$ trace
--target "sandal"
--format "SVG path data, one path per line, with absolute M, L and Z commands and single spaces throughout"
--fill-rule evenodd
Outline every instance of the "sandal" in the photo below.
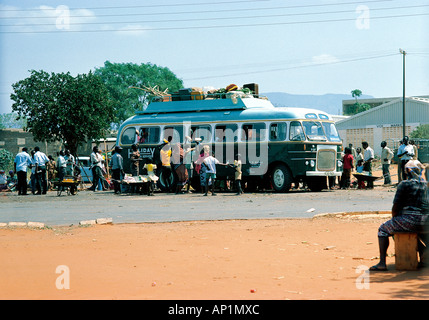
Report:
M 375 265 L 371 267 L 370 266 L 369 271 L 386 271 L 389 270 L 385 267 L 379 267 L 376 265 Z

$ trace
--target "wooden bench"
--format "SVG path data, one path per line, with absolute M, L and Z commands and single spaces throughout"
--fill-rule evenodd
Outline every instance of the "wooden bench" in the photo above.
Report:
M 419 263 L 418 256 L 418 252 L 419 242 L 423 237 L 427 237 L 428 233 L 421 233 L 399 232 L 394 234 L 395 248 L 395 266 L 396 270 L 417 270 Z M 422 240 L 427 243 L 426 239 Z

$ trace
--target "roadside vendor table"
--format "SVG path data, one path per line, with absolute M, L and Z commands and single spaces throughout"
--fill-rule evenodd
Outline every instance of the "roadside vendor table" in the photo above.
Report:
M 138 188 L 145 187 L 145 185 L 148 189 L 148 195 L 152 193 L 153 191 L 151 188 L 151 183 L 156 183 L 157 179 L 159 178 L 155 175 L 143 175 L 131 177 L 131 176 L 126 175 L 123 180 L 115 180 L 118 182 L 122 185 L 131 186 L 133 186 Z

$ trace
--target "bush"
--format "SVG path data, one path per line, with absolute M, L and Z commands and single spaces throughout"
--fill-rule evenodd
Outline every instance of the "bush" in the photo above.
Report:
M 10 152 L 4 149 L 0 149 L 0 169 L 2 169 L 6 171 L 7 174 L 9 171 L 14 169 L 14 155 Z

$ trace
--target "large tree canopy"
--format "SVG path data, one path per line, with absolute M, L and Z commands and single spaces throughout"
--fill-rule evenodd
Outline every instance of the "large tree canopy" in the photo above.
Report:
M 168 92 L 176 91 L 183 87 L 183 81 L 177 78 L 175 74 L 166 67 L 162 67 L 149 63 L 145 64 L 123 63 L 113 63 L 106 61 L 103 67 L 96 68 L 94 73 L 102 78 L 109 91 L 114 103 L 116 117 L 115 122 L 119 124 L 128 118 L 134 115 L 136 110 L 142 110 L 148 102 L 147 100 L 148 96 L 146 92 L 135 88 L 152 87 L 157 86 L 160 91 L 168 90 Z
M 114 117 L 114 109 L 107 90 L 101 78 L 91 72 L 74 77 L 67 73 L 48 73 L 44 71 L 38 71 L 32 70 L 29 77 L 12 85 L 14 92 L 10 97 L 13 101 L 12 110 L 17 113 L 19 117 L 26 118 L 27 122 L 26 130 L 33 133 L 35 140 L 42 141 L 63 141 L 72 153 L 76 153 L 78 145 L 89 140 L 104 137 Z

